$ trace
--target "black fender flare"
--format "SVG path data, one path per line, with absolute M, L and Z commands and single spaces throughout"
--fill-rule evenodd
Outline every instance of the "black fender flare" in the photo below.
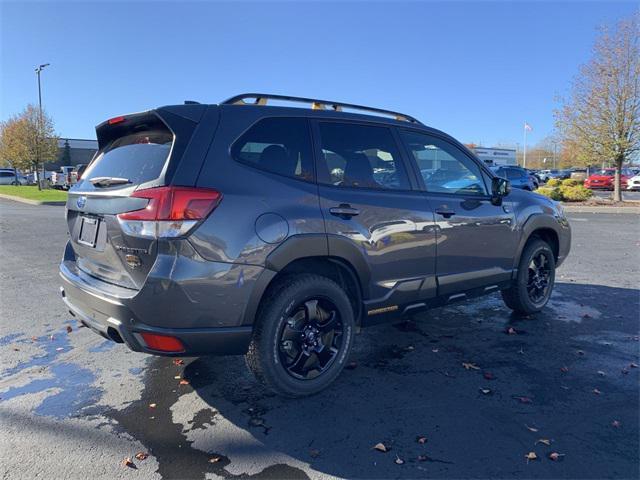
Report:
M 267 256 L 264 270 L 258 278 L 250 295 L 243 317 L 243 325 L 252 324 L 264 293 L 275 276 L 288 265 L 296 260 L 313 257 L 323 257 L 333 261 L 337 260 L 347 264 L 351 267 L 356 276 L 355 280 L 359 283 L 360 291 L 363 299 L 369 298 L 371 272 L 363 252 L 350 240 L 339 235 L 315 234 L 300 234 L 289 237 Z
M 517 271 L 522 253 L 527 242 L 534 231 L 541 229 L 546 229 L 554 231 L 559 240 L 561 235 L 560 229 L 561 228 L 556 219 L 547 214 L 541 213 L 534 213 L 528 217 L 522 227 L 521 234 L 514 259 L 514 276 Z

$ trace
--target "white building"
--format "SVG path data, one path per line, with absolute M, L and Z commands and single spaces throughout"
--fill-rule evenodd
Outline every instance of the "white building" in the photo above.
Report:
M 517 165 L 516 156 L 516 149 L 476 147 L 472 149 L 472 150 L 480 159 L 489 165 Z

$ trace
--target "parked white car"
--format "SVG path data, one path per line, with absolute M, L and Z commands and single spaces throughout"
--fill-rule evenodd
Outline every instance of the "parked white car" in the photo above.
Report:
M 638 174 L 628 179 L 627 184 L 627 190 L 640 190 L 640 174 Z
M 0 185 L 17 185 L 15 184 L 23 185 L 27 185 L 27 179 L 23 175 L 18 172 L 16 181 L 16 172 L 12 169 L 0 169 Z

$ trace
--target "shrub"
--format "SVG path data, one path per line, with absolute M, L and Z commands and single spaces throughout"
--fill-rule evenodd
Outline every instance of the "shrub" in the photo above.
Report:
M 558 201 L 562 200 L 562 195 L 559 189 L 557 188 L 541 187 L 536 190 L 536 193 L 543 195 L 554 200 Z
M 557 187 L 561 185 L 561 180 L 559 179 L 552 178 L 547 181 L 546 186 L 551 187 Z
M 593 192 L 581 185 L 575 185 L 573 186 L 564 186 L 560 188 L 560 192 L 563 200 L 569 202 L 585 201 L 590 198 L 593 194 Z
M 584 183 L 579 180 L 569 178 L 571 179 L 566 179 L 562 180 L 561 185 L 563 187 L 570 187 L 579 185 L 583 185 L 581 184 Z

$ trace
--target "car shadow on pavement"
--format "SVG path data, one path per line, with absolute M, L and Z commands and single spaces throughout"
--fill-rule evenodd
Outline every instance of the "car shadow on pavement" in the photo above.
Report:
M 186 360 L 183 368 L 170 359 L 154 358 L 146 375 L 144 397 L 114 416 L 126 431 L 146 445 L 158 460 L 163 477 L 203 477 L 206 471 L 227 477 L 304 478 L 309 468 L 322 474 L 348 478 L 485 477 L 574 478 L 634 477 L 638 471 L 638 368 L 638 347 L 640 299 L 638 290 L 566 283 L 559 283 L 549 306 L 540 314 L 525 318 L 510 313 L 497 296 L 417 314 L 399 323 L 367 329 L 357 337 L 349 366 L 328 390 L 308 398 L 288 399 L 275 396 L 258 384 L 245 367 L 243 357 L 210 357 Z M 164 420 L 160 411 L 153 421 L 131 420 L 154 398 L 169 404 Z M 181 370 L 189 385 L 177 385 L 175 377 Z M 180 416 L 181 411 L 198 412 L 187 419 Z M 386 446 L 386 453 L 373 448 L 378 442 Z M 524 457 L 530 452 L 537 453 L 534 462 Z M 554 461 L 548 457 L 553 451 L 561 455 Z

